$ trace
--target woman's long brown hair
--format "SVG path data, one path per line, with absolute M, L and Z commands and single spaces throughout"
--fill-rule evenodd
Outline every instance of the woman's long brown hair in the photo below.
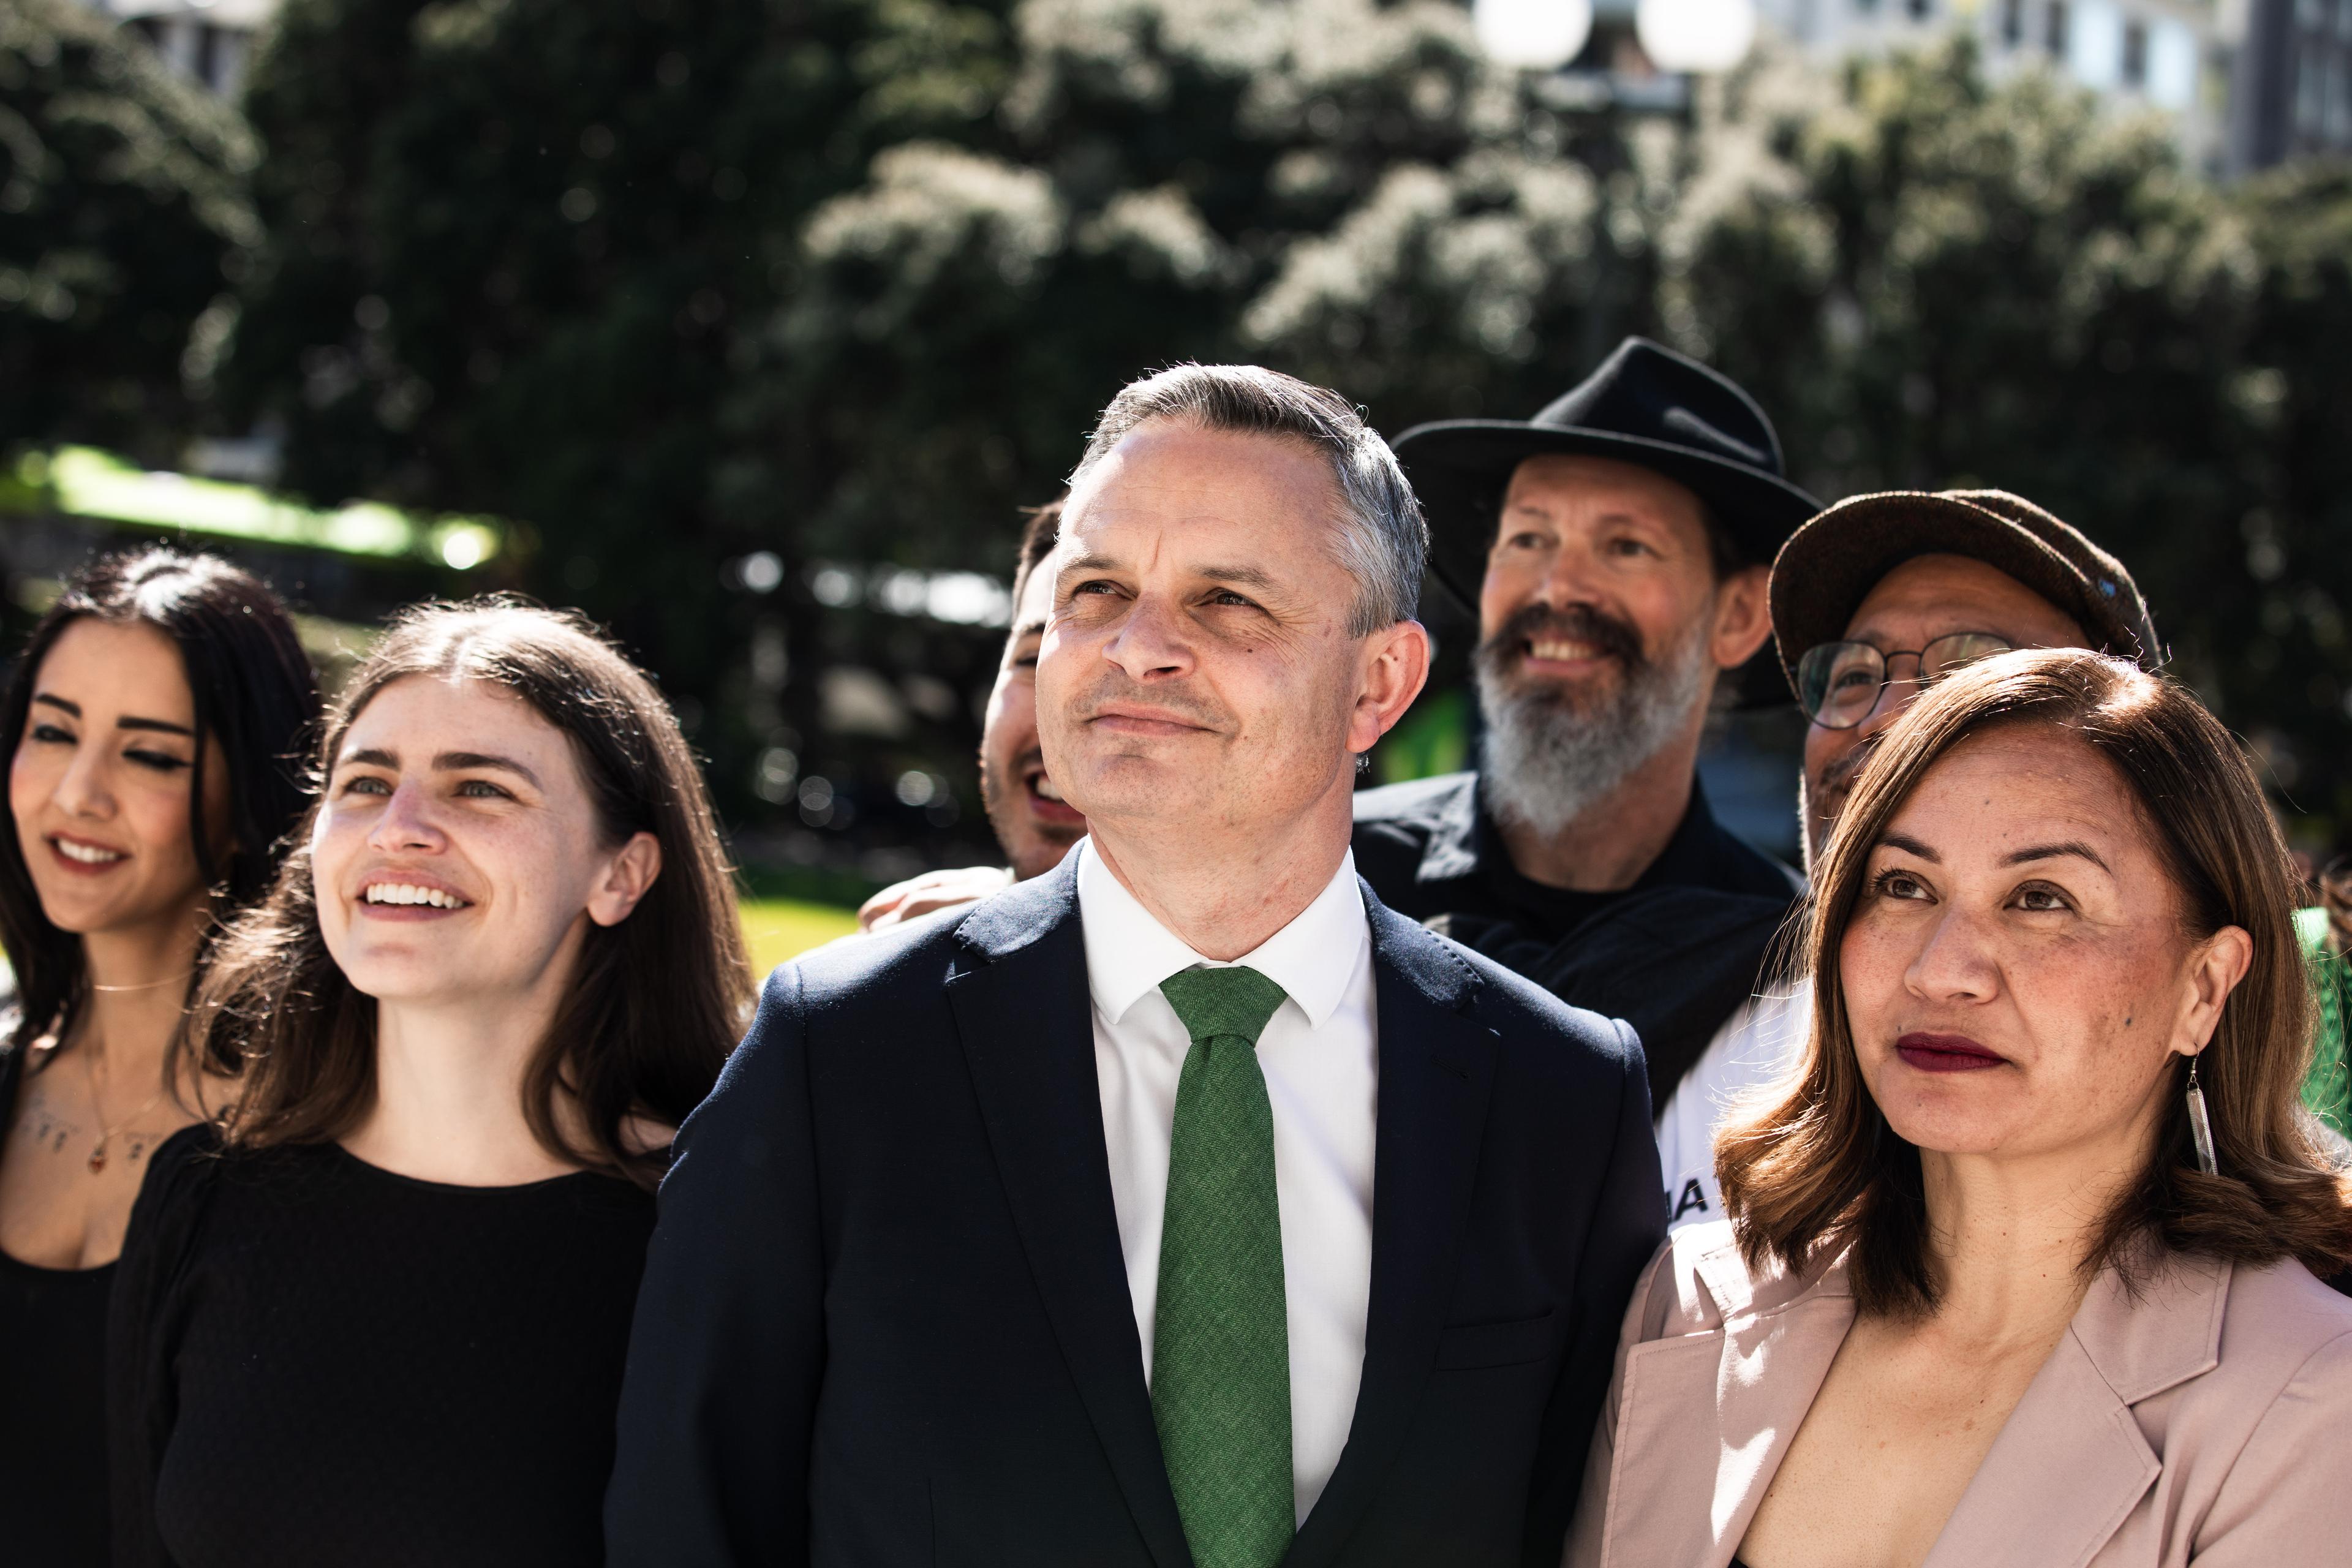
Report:
M 268 584 L 216 557 L 159 545 L 101 556 L 75 575 L 35 628 L 0 690 L 0 777 L 5 777 L 21 745 L 44 659 L 77 621 L 153 628 L 173 640 L 192 693 L 197 766 L 189 769 L 188 827 L 196 864 L 208 887 L 215 918 L 224 920 L 264 896 L 303 807 L 303 761 L 320 715 L 317 682 L 290 616 Z M 83 941 L 47 920 L 15 831 L 0 833 L 0 943 L 15 973 L 21 1011 L 0 1050 L 23 1049 L 43 1033 L 54 1033 L 63 1050 L 88 993 Z M 212 842 L 203 805 L 205 776 L 216 771 L 224 778 L 230 829 L 224 842 Z M 198 950 L 198 968 L 208 961 L 217 928 L 211 928 Z
M 412 677 L 476 679 L 514 693 L 568 737 L 607 845 L 649 831 L 660 842 L 660 873 L 635 910 L 615 926 L 589 926 L 564 1000 L 526 1072 L 523 1107 L 535 1137 L 556 1157 L 653 1185 L 659 1178 L 659 1154 L 633 1146 L 626 1126 L 636 1116 L 675 1127 L 708 1092 L 745 1021 L 752 989 L 727 861 L 700 772 L 669 710 L 649 680 L 582 618 L 504 599 L 417 606 L 397 616 L 331 710 L 316 763 L 322 780 L 358 715 L 391 682 Z M 242 1093 L 226 1125 L 232 1147 L 331 1142 L 352 1130 L 373 1101 L 376 1006 L 336 968 L 320 931 L 309 838 L 320 806 L 315 804 L 268 898 L 223 936 L 200 989 L 192 1023 L 194 1046 L 216 1070 L 244 1074 Z
M 1868 1091 L 1856 1056 L 1841 982 L 1840 948 L 1882 833 L 1928 772 L 1965 739 L 1997 726 L 2047 730 L 2052 746 L 2084 744 L 2113 766 L 2134 794 L 2143 828 L 2170 877 L 2192 939 L 2234 925 L 2250 933 L 2252 959 L 2199 1061 L 2221 1172 L 2209 1177 L 2198 1167 L 2183 1098 L 2189 1063 L 2179 1061 L 2149 1163 L 2105 1217 L 2084 1267 L 2132 1266 L 2138 1242 L 2255 1264 L 2292 1255 L 2324 1274 L 2352 1259 L 2352 1189 L 2308 1142 L 2296 1106 L 2311 1048 L 2311 996 L 2292 921 L 2294 882 L 2285 848 L 2243 750 L 2187 689 L 2115 658 L 2079 650 L 2028 650 L 2000 656 L 1937 682 L 1890 729 L 1856 784 L 1817 871 L 1806 946 L 1814 984 L 1810 1037 L 1792 1083 L 1722 1130 L 1716 1145 L 1718 1179 L 1744 1254 L 1754 1268 L 1775 1261 L 1799 1274 L 1834 1248 L 1850 1245 L 1850 1274 L 1860 1310 L 1902 1316 L 1932 1310 L 1942 1286 L 1930 1240 L 1918 1150 L 1894 1132 Z

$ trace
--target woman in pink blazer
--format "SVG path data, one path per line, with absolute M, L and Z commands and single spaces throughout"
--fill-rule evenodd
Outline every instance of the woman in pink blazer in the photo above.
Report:
M 1762 1103 L 1742 1108 L 1717 1140 L 1728 1223 L 1680 1231 L 1635 1289 L 1566 1558 L 1572 1568 L 2292 1568 L 2352 1559 L 2352 1303 L 2317 1281 L 2352 1257 L 2352 1185 L 2327 1169 L 2296 1116 L 2310 1029 L 2284 851 L 2253 775 L 2231 737 L 2181 688 L 2116 659 L 2077 650 L 2007 653 L 1937 683 L 1885 735 L 1819 867 L 1809 940 L 1815 1011 L 1804 1056 Z

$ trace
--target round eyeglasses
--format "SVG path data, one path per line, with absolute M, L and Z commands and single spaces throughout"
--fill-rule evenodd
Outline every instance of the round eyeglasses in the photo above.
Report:
M 1969 632 L 1947 635 L 1928 642 L 1923 649 L 1882 651 L 1869 643 L 1842 640 L 1809 648 L 1798 662 L 1797 683 L 1801 708 L 1812 722 L 1833 731 L 1858 727 L 1875 710 L 1895 659 L 1915 659 L 1916 683 L 1923 686 L 1974 661 L 2011 649 L 2008 640 L 1990 633 Z

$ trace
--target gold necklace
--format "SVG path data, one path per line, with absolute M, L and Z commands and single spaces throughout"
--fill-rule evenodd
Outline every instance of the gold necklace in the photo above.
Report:
M 92 993 L 108 994 L 122 994 L 141 992 L 184 981 L 194 973 L 193 968 L 151 982 L 124 985 L 101 985 L 91 984 L 88 987 Z
M 98 1091 L 97 1076 L 98 1059 L 93 1058 L 89 1065 L 86 1082 L 94 1119 L 100 1124 L 100 1135 L 86 1160 L 87 1169 L 93 1173 L 101 1173 L 107 1165 L 109 1146 L 113 1137 L 130 1123 L 144 1116 L 160 1103 L 168 1086 L 160 1086 L 146 1102 L 129 1115 L 110 1125 L 107 1124 Z

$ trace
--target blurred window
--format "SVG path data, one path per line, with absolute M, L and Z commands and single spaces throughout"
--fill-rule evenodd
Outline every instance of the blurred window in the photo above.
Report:
M 235 28 L 215 27 L 213 31 L 211 59 L 206 79 L 215 91 L 225 98 L 235 99 L 240 94 L 252 49 L 252 33 Z
M 2121 75 L 2124 85 L 2135 89 L 2144 88 L 2147 79 L 2148 33 L 2145 23 L 2136 20 L 2126 23 L 2123 30 L 2121 47 Z
M 2195 105 L 2200 68 L 2197 37 L 2188 26 L 2175 19 L 2158 19 L 2148 30 L 2147 90 L 2151 100 L 2168 110 L 2184 112 Z
M 2022 42 L 2024 32 L 2024 10 L 2023 0 L 2002 0 L 2000 25 L 2000 37 L 2004 47 L 2014 48 Z
M 2324 64 L 2315 51 L 2305 49 L 2298 58 L 2294 111 L 2295 125 L 2299 132 L 2315 138 L 2321 133 L 2324 107 Z
M 2111 89 L 2120 85 L 2124 47 L 2125 20 L 2121 9 L 2111 0 L 2074 0 L 2070 6 L 2069 35 L 2065 57 L 2070 74 L 2081 84 L 2097 89 Z
M 2063 58 L 2067 52 L 2069 37 L 2069 18 L 2066 0 L 2050 0 L 2044 14 L 2044 46 L 2051 54 Z

